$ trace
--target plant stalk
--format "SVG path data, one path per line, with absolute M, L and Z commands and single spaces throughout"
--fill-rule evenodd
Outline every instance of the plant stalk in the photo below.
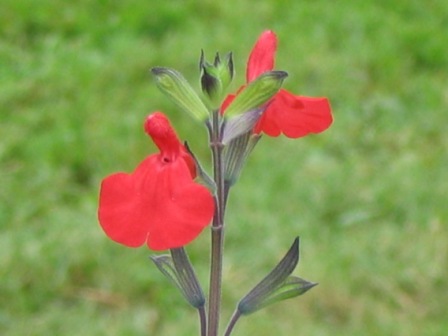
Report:
M 210 280 L 208 314 L 208 331 L 207 336 L 218 336 L 220 314 L 221 298 L 222 264 L 223 260 L 224 226 L 224 214 L 227 195 L 224 184 L 223 145 L 221 141 L 221 117 L 218 110 L 213 112 L 211 122 L 208 126 L 209 132 L 213 163 L 214 180 L 216 185 L 215 206 L 215 213 L 213 219 L 211 234 L 211 255 Z
M 207 324 L 205 308 L 206 307 L 202 306 L 198 308 L 198 309 L 200 324 L 200 335 L 202 336 L 206 336 L 207 328 Z
M 239 319 L 241 315 L 238 309 L 236 309 L 233 314 L 231 319 L 226 329 L 224 336 L 230 336 L 236 323 Z

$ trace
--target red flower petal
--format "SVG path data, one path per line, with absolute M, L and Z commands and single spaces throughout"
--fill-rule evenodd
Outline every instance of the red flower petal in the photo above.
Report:
M 323 131 L 331 125 L 332 121 L 331 109 L 329 102 L 326 98 L 315 98 L 300 96 L 296 96 L 289 92 L 282 89 L 273 99 L 254 129 L 255 133 L 263 132 L 272 137 L 277 137 L 282 133 L 286 136 L 292 138 L 297 138 L 305 136 L 310 133 L 318 133 Z
M 141 212 L 140 200 L 138 196 L 138 186 L 134 178 L 130 175 L 123 173 L 118 173 L 109 176 L 102 181 L 100 193 L 98 216 L 100 224 L 109 238 L 124 245 L 131 247 L 136 247 L 140 246 L 146 241 L 148 229 L 148 223 L 141 218 L 145 215 Z
M 214 203 L 211 194 L 204 186 L 197 184 L 193 181 L 188 167 L 182 159 L 169 163 L 163 163 L 158 155 L 152 155 L 142 162 L 132 174 L 117 173 L 108 177 L 102 182 L 100 197 L 99 216 L 100 224 L 107 235 L 113 240 L 129 247 L 137 247 L 146 242 L 152 250 L 162 250 L 184 246 L 193 240 L 210 223 L 214 210 Z
M 214 202 L 208 189 L 187 179 L 180 180 L 178 173 L 164 176 L 167 184 L 172 183 L 174 188 L 164 188 L 162 193 L 159 194 L 160 206 L 154 220 L 154 224 L 151 229 L 148 238 L 148 246 L 154 250 L 161 250 L 171 248 L 184 246 L 194 240 L 211 221 L 214 211 Z
M 277 43 L 277 39 L 275 34 L 271 31 L 264 31 L 260 36 L 251 52 L 248 60 L 247 67 L 246 78 L 247 82 L 253 81 L 255 79 L 263 73 L 267 71 L 271 71 L 274 67 L 274 60 Z

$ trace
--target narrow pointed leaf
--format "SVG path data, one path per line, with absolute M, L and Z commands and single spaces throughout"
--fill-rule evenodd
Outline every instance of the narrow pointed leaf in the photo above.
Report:
M 187 142 L 185 142 L 184 145 L 186 149 L 193 159 L 195 163 L 195 164 L 197 176 L 198 181 L 207 187 L 214 196 L 216 193 L 216 188 L 217 190 L 216 184 L 213 179 L 209 176 L 197 158 L 191 150 Z
M 278 302 L 299 296 L 307 292 L 308 290 L 317 285 L 317 283 L 313 283 L 300 278 L 294 276 L 290 276 L 277 288 L 267 296 L 264 300 L 261 300 L 257 306 L 253 307 L 253 309 L 250 313 L 252 313 L 274 303 Z M 246 315 L 250 314 L 246 312 Z
M 297 265 L 299 258 L 299 238 L 296 238 L 290 249 L 284 257 L 274 269 L 258 284 L 239 302 L 238 309 L 242 315 L 247 315 L 256 311 L 265 306 L 264 302 L 283 285 L 289 276 L 293 271 Z

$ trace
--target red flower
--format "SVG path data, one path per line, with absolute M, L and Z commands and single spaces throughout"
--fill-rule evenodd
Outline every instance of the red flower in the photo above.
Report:
M 264 133 L 273 137 L 277 137 L 282 133 L 286 136 L 292 138 L 297 138 L 302 137 L 310 133 L 318 133 L 324 131 L 331 125 L 332 121 L 331 109 L 329 102 L 326 98 L 315 98 L 295 95 L 282 88 L 271 100 L 268 105 L 262 116 L 254 128 L 254 133 Z M 261 35 L 253 48 L 248 60 L 246 78 L 247 82 L 252 81 L 265 72 L 273 70 L 277 41 L 276 35 L 271 31 L 265 31 Z M 235 96 L 231 95 L 224 101 L 223 109 L 228 106 Z
M 207 188 L 194 182 L 195 172 L 195 166 L 192 158 L 180 142 L 168 119 L 161 112 L 156 112 L 148 117 L 145 123 L 145 130 L 151 137 L 161 152 L 148 156 L 131 174 L 117 173 L 109 176 L 104 179 L 101 186 L 98 215 L 100 224 L 105 232 L 112 240 L 130 247 L 137 247 L 146 243 L 152 250 L 162 250 L 184 246 L 197 237 L 200 233 L 211 221 L 214 211 L 214 202 L 212 196 Z

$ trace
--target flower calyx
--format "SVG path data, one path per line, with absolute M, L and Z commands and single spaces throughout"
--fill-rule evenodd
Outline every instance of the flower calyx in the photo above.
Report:
M 177 287 L 187 302 L 195 308 L 202 308 L 205 304 L 205 297 L 192 265 L 184 248 L 170 249 L 171 255 L 164 255 L 152 256 L 151 259 L 157 267 L 162 273 L 173 285 Z
M 156 83 L 161 92 L 168 96 L 170 99 L 185 111 L 201 122 L 206 120 L 209 116 L 209 111 L 203 102 L 185 78 L 177 71 L 173 69 L 162 67 L 155 67 L 150 70 L 156 79 Z
M 284 80 L 288 75 L 286 71 L 267 71 L 245 86 L 240 93 L 236 96 L 225 110 L 224 112 L 226 116 L 234 116 L 260 107 L 269 102 L 270 99 L 274 97 L 281 88 Z

